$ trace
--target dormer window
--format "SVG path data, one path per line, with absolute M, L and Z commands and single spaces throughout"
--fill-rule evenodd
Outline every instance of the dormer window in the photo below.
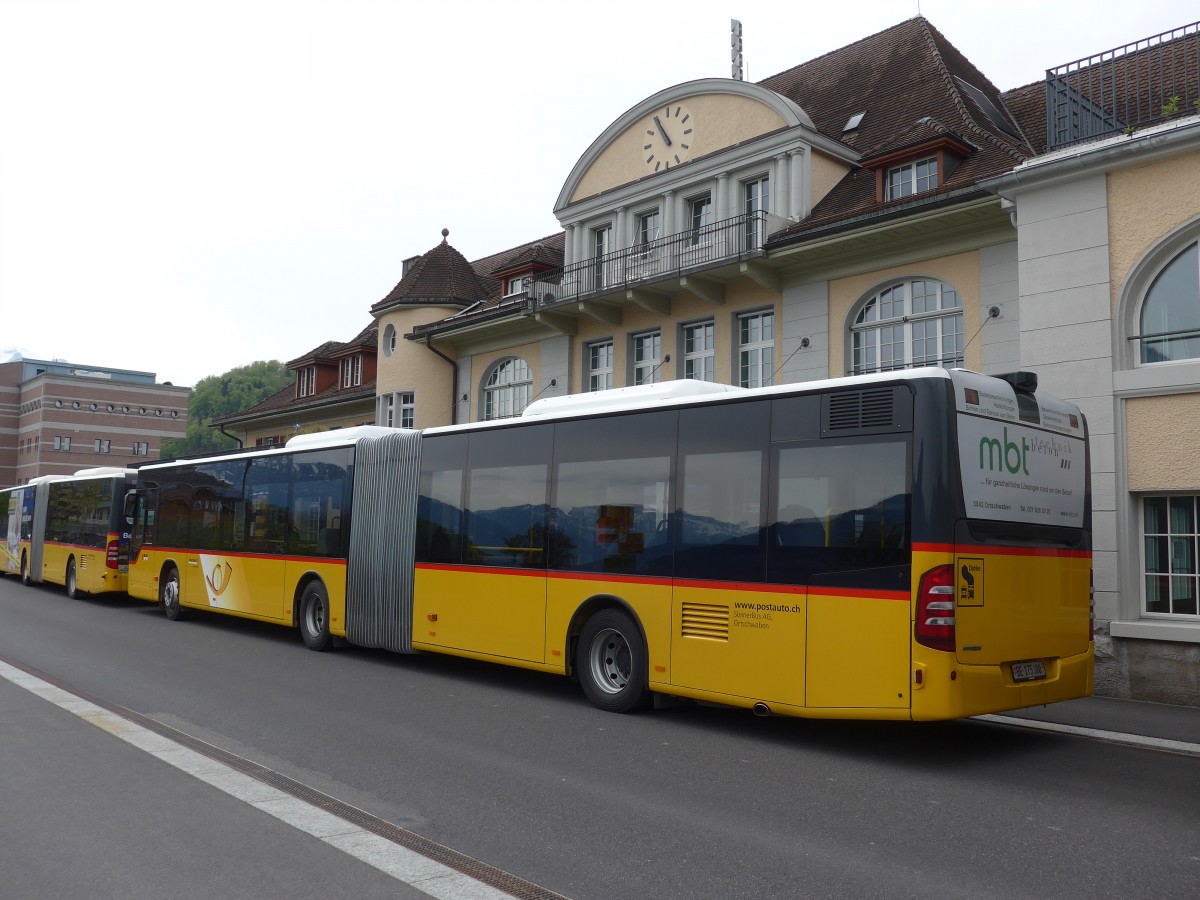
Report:
M 342 362 L 342 388 L 348 388 L 361 385 L 362 381 L 362 354 L 357 354 L 353 356 L 345 358 Z
M 889 168 L 887 171 L 885 200 L 895 200 L 934 189 L 938 186 L 938 172 L 937 157 L 933 156 L 922 160 Z
M 506 281 L 504 296 L 513 296 L 524 292 L 527 288 L 529 276 L 525 275 L 509 277 Z
M 297 399 L 315 395 L 316 370 L 316 366 L 309 366 L 299 370 L 297 374 Z

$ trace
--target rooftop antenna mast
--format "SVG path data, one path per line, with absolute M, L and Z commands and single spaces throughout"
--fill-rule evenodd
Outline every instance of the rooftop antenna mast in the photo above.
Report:
M 742 22 L 736 19 L 731 19 L 731 58 L 732 78 L 740 81 L 744 80 L 743 71 Z

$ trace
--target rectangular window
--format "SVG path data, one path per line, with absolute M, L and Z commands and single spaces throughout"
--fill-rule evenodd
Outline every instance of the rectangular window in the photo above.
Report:
M 770 194 L 769 175 L 743 183 L 746 249 L 755 249 L 761 247 L 766 234 L 766 226 L 763 214 L 770 212 Z
M 414 428 L 415 416 L 415 392 L 402 392 L 399 394 L 400 420 L 400 427 L 410 429 Z
M 587 371 L 588 377 L 588 391 L 595 391 L 606 390 L 613 387 L 613 342 L 609 340 L 588 345 L 587 351 L 588 355 Z
M 342 363 L 343 383 L 343 388 L 346 388 L 361 385 L 362 359 L 361 354 L 344 359 Z
M 1198 533 L 1197 496 L 1148 496 L 1143 499 L 1143 567 L 1146 613 L 1195 617 L 1200 614 L 1197 585 L 1199 575 L 1197 548 Z
M 302 398 L 315 395 L 316 369 L 315 365 L 299 370 L 297 377 L 297 397 Z
M 938 185 L 936 156 L 931 158 L 889 169 L 887 173 L 887 187 L 885 199 L 890 200 L 899 199 L 936 188 Z
M 684 354 L 684 378 L 706 381 L 715 381 L 715 330 L 713 321 L 708 321 L 684 326 L 683 332 Z
M 739 316 L 739 385 L 749 388 L 771 385 L 774 366 L 774 354 L 773 311 Z
M 656 209 L 638 216 L 638 230 L 637 243 L 641 245 L 649 244 L 660 236 L 660 212 Z
M 662 360 L 661 341 L 661 332 L 656 331 L 647 334 L 637 335 L 633 338 L 634 372 L 634 384 L 643 384 L 654 383 L 661 380 L 661 372 L 660 368 Z
M 517 276 L 508 279 L 506 283 L 505 296 L 511 296 L 525 292 L 528 278 L 528 276 Z
M 694 244 L 699 240 L 707 238 L 707 226 L 711 225 L 713 220 L 713 209 L 710 195 L 705 196 L 692 199 L 690 203 L 692 238 Z
M 388 394 L 381 397 L 382 403 L 379 425 L 390 428 L 394 427 L 395 417 L 395 394 Z
M 53 449 L 57 451 L 62 449 L 62 438 L 59 436 L 54 436 L 53 441 Z
M 106 454 L 110 453 L 111 447 L 111 441 L 106 439 L 102 441 L 101 448 L 101 452 Z
M 604 288 L 610 280 L 608 266 L 612 262 L 606 258 L 612 252 L 612 228 L 608 225 L 592 229 L 592 246 L 593 254 L 591 275 L 592 279 L 591 289 L 596 290 Z

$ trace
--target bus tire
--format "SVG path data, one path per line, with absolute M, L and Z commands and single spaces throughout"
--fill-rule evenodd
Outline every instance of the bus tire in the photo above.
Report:
M 174 621 L 182 620 L 185 614 L 181 602 L 181 588 L 179 572 L 177 566 L 171 565 L 167 570 L 162 580 L 160 590 L 160 601 L 167 619 Z
M 26 553 L 22 553 L 21 562 L 21 568 L 20 579 L 22 584 L 27 587 L 32 585 L 32 579 L 29 567 L 28 557 Z
M 626 713 L 647 707 L 652 699 L 648 686 L 648 654 L 640 631 L 631 616 L 620 609 L 608 608 L 599 611 L 589 618 L 580 634 L 576 667 L 582 689 L 591 703 L 602 710 L 619 713 Z
M 329 608 L 328 594 L 323 584 L 316 579 L 306 585 L 303 591 L 300 604 L 299 627 L 305 644 L 310 650 L 321 651 L 329 650 L 332 645 L 332 637 L 330 633 Z
M 73 599 L 78 599 L 79 593 L 77 582 L 77 576 L 75 558 L 69 558 L 65 575 L 65 585 L 68 598 Z

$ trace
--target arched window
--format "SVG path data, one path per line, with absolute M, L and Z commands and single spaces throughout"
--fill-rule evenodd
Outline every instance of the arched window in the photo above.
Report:
M 484 388 L 484 402 L 483 419 L 488 420 L 519 416 L 532 399 L 532 373 L 526 361 L 520 358 L 508 358 L 497 363 L 486 380 Z
M 1168 262 L 1155 277 L 1145 295 L 1140 314 L 1140 362 L 1145 363 L 1166 362 L 1200 357 L 1200 243 L 1192 242 Z
M 396 327 L 392 324 L 388 324 L 384 330 L 382 338 L 382 350 L 385 357 L 391 357 L 396 350 L 397 338 Z
M 948 285 L 935 280 L 914 279 L 892 283 L 868 299 L 851 326 L 852 373 L 859 374 L 931 365 L 951 367 L 964 365 L 964 326 L 961 297 Z

